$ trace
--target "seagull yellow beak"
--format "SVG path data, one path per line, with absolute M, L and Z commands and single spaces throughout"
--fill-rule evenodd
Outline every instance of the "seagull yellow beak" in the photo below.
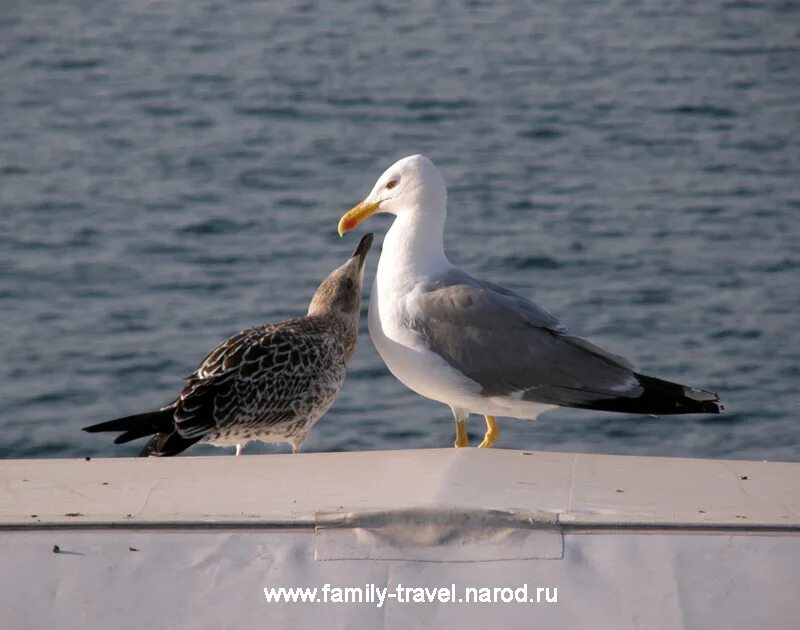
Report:
M 360 223 L 377 212 L 380 206 L 380 202 L 369 202 L 365 200 L 360 203 L 344 214 L 341 218 L 338 225 L 338 232 L 340 236 L 353 229 Z

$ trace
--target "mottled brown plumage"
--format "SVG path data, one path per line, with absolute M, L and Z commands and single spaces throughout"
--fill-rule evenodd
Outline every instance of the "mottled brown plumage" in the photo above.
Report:
M 84 428 L 88 432 L 123 431 L 114 443 L 122 443 L 148 435 L 154 435 L 141 452 L 142 456 L 176 455 L 198 441 L 221 446 L 236 445 L 238 455 L 242 444 L 252 440 L 290 443 L 295 452 L 300 448 L 312 426 L 329 408 L 337 396 L 356 346 L 364 264 L 373 237 L 369 233 L 361 241 L 352 257 L 323 281 L 312 299 L 307 315 L 282 322 L 254 327 L 238 333 L 213 348 L 189 377 L 181 394 L 174 402 L 158 411 L 113 420 Z

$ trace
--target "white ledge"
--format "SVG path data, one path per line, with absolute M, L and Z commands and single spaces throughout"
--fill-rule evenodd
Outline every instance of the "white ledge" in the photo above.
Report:
M 0 462 L 0 528 L 73 527 L 270 527 L 313 527 L 318 514 L 440 508 L 467 510 L 498 510 L 537 514 L 537 520 L 571 528 L 637 527 L 771 529 L 800 529 L 800 464 L 790 463 L 640 457 L 504 450 L 440 449 L 396 451 L 154 459 L 7 460 Z

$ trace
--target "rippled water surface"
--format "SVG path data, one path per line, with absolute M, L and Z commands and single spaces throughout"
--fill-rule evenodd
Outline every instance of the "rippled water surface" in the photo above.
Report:
M 800 3 L 773 1 L 609 1 L 385 3 L 281 2 L 93 2 L 5 2 L 0 23 L 0 457 L 133 455 L 140 446 L 112 447 L 110 436 L 82 434 L 82 425 L 162 405 L 213 344 L 243 327 L 303 313 L 318 281 L 350 253 L 358 237 L 337 238 L 338 216 L 363 197 L 386 166 L 407 153 L 425 152 L 441 167 L 450 187 L 447 249 L 453 262 L 534 299 L 573 329 L 630 358 L 648 373 L 718 390 L 728 407 L 725 415 L 653 418 L 557 409 L 533 423 L 502 419 L 499 446 L 577 451 L 800 460 L 799 376 L 800 260 Z M 308 451 L 431 447 L 451 445 L 454 431 L 448 408 L 410 393 L 387 372 L 366 334 L 366 299 L 361 342 L 342 396 L 305 443 Z M 369 221 L 380 242 L 390 218 Z M 369 286 L 380 249 L 376 246 L 366 271 Z M 483 423 L 472 417 L 474 438 Z M 201 446 L 195 453 L 224 452 Z

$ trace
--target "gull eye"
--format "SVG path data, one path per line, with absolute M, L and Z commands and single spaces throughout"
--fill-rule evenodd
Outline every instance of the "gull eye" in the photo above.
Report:
M 398 180 L 396 179 L 392 179 L 384 186 L 388 189 L 393 189 L 398 184 Z
M 354 285 L 353 281 L 352 280 L 348 278 L 346 281 L 346 288 L 348 289 L 352 289 Z

